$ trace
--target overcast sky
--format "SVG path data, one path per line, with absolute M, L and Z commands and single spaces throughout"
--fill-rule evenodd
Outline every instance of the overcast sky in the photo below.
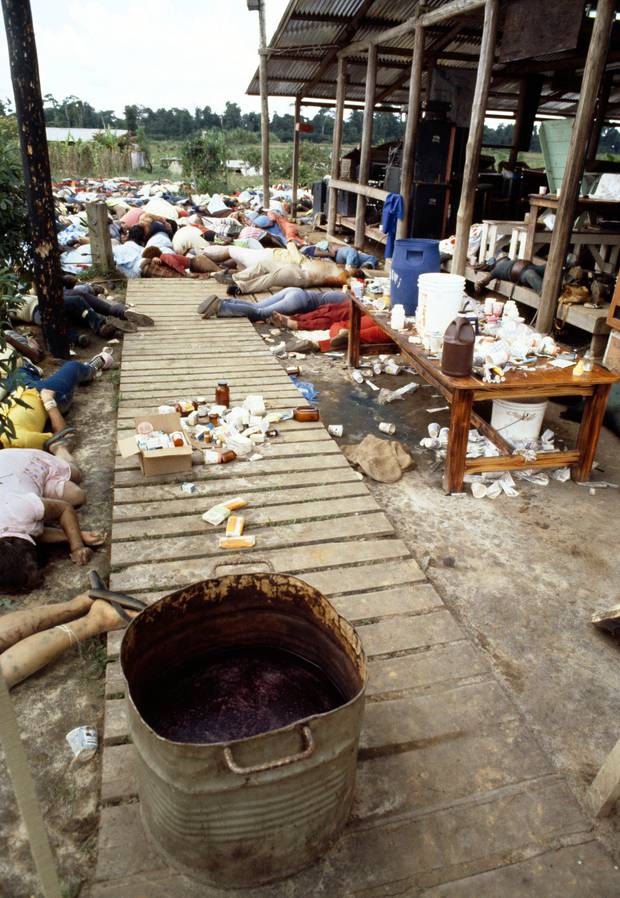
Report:
M 51 93 L 59 100 L 73 94 L 89 102 L 97 109 L 113 109 L 121 116 L 126 103 L 155 107 L 195 108 L 209 105 L 216 111 L 222 111 L 227 101 L 237 102 L 244 111 L 260 111 L 259 98 L 246 96 L 245 91 L 257 67 L 258 13 L 247 11 L 246 0 L 204 0 L 184 5 L 170 0 L 31 0 L 38 54 L 42 94 Z M 0 98 L 13 97 L 4 29 L 0 27 Z M 287 4 L 287 0 L 266 0 L 268 42 Z M 292 100 L 270 100 L 270 111 L 290 112 Z

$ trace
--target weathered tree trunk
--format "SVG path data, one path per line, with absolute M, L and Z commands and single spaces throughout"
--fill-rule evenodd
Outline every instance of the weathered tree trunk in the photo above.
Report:
M 29 0 L 2 0 L 22 159 L 26 197 L 31 234 L 35 286 L 39 301 L 44 339 L 48 350 L 56 357 L 66 358 L 69 354 L 58 246 L 54 217 L 54 207 L 35 39 Z

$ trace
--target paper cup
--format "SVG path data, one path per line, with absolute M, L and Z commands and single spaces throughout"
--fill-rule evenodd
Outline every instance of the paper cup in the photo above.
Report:
M 343 433 L 343 425 L 328 425 L 328 431 L 332 436 L 337 437 L 342 437 Z
M 381 422 L 379 425 L 379 430 L 384 433 L 391 435 L 395 434 L 396 428 L 394 424 L 389 422 Z
M 81 763 L 91 760 L 96 755 L 98 748 L 98 736 L 96 728 L 88 726 L 81 726 L 70 731 L 66 736 L 66 740 L 70 747 L 75 759 Z

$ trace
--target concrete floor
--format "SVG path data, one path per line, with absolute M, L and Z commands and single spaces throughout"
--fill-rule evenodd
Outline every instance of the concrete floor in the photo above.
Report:
M 597 490 L 596 496 L 570 482 L 540 487 L 518 482 L 519 497 L 476 500 L 471 495 L 445 496 L 441 487 L 441 471 L 432 471 L 433 456 L 418 445 L 432 420 L 448 425 L 448 413 L 430 414 L 425 409 L 445 405 L 431 388 L 422 388 L 405 400 L 381 407 L 369 387 L 352 383 L 343 362 L 310 355 L 302 364 L 302 379 L 312 381 L 320 391 L 320 405 L 323 422 L 344 424 L 343 444 L 359 442 L 369 431 L 381 435 L 376 427 L 381 419 L 395 423 L 399 437 L 417 460 L 417 469 L 406 473 L 398 484 L 368 484 L 396 526 L 397 535 L 406 542 L 443 599 L 484 652 L 527 719 L 558 772 L 565 773 L 578 800 L 582 803 L 587 787 L 620 735 L 620 643 L 590 625 L 591 614 L 618 602 L 619 565 L 616 544 L 620 505 L 620 491 L 612 489 Z M 620 483 L 620 440 L 604 428 L 596 457 L 604 472 L 595 470 L 593 478 Z M 617 810 L 608 820 L 596 824 L 596 833 L 620 861 L 618 835 L 620 820 Z M 551 403 L 544 423 L 573 445 L 578 426 L 558 418 L 563 407 Z M 382 375 L 373 379 L 379 386 L 400 387 L 412 377 Z

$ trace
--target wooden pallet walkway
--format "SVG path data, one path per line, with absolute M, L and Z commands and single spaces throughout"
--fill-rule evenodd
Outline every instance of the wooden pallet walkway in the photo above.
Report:
M 133 461 L 116 459 L 110 587 L 140 594 L 149 602 L 182 585 L 231 569 L 200 514 L 216 501 L 241 494 L 248 500 L 247 529 L 258 541 L 233 570 L 262 570 L 266 561 L 277 571 L 299 575 L 329 596 L 338 610 L 357 625 L 369 658 L 370 677 L 354 810 L 344 835 L 325 859 L 285 883 L 252 890 L 254 898 L 288 898 L 407 895 L 450 898 L 563 894 L 564 898 L 610 898 L 620 890 L 620 876 L 592 835 L 590 823 L 574 800 L 562 776 L 552 767 L 479 651 L 438 596 L 358 474 L 350 466 L 322 424 L 287 422 L 259 461 L 193 469 L 193 474 L 144 479 Z M 303 403 L 266 344 L 245 319 L 201 322 L 194 309 L 206 291 L 202 282 L 132 281 L 127 298 L 156 319 L 156 328 L 125 337 L 121 372 L 118 431 L 129 431 L 133 415 L 188 394 L 211 394 L 217 378 L 226 375 L 234 398 L 243 399 L 248 392 L 262 393 L 271 409 L 286 409 Z M 198 885 L 168 867 L 147 839 L 141 826 L 132 746 L 129 741 L 118 655 L 122 632 L 109 635 L 99 844 L 93 898 L 223 898 L 230 893 Z M 189 478 L 197 484 L 198 494 L 185 495 L 179 485 Z

